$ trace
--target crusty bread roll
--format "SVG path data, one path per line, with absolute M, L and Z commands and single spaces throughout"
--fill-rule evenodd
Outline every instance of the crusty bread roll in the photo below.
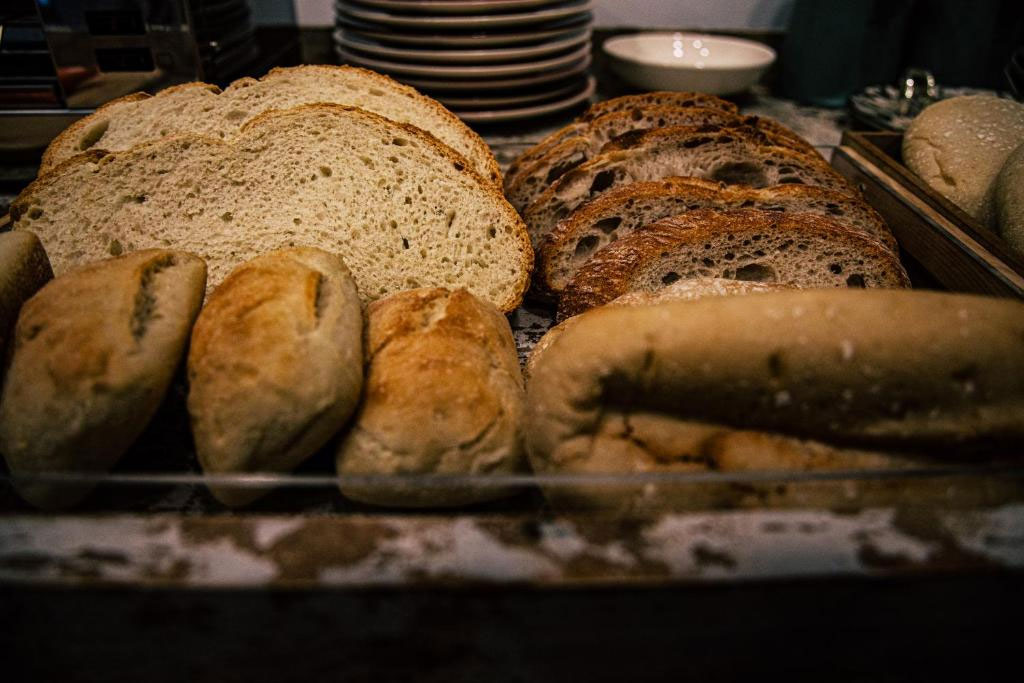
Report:
M 812 454 L 823 451 L 833 466 L 859 467 L 857 456 L 881 464 L 880 451 L 892 467 L 913 466 L 916 456 L 962 455 L 983 448 L 1014 450 L 1024 443 L 1024 302 L 936 292 L 823 290 L 782 292 L 636 307 L 605 307 L 586 314 L 540 357 L 528 383 L 526 441 L 531 462 L 537 472 L 595 472 L 614 473 L 738 469 L 787 469 L 815 466 Z M 757 448 L 757 439 L 772 438 L 773 449 Z
M 1007 159 L 997 177 L 995 188 L 995 211 L 998 231 L 1006 242 L 1019 253 L 1024 254 L 1024 138 L 1021 143 Z
M 368 306 L 366 352 L 368 364 L 364 397 L 353 424 L 338 450 L 337 463 L 339 475 L 439 474 L 443 475 L 511 473 L 524 467 L 520 438 L 523 407 L 523 384 L 509 323 L 497 309 L 462 290 L 427 289 L 402 292 Z M 392 483 L 364 486 L 341 483 L 344 495 L 366 503 L 411 507 L 460 505 L 494 498 L 508 493 L 498 488 L 458 486 L 415 487 Z
M 203 260 L 185 252 L 166 250 L 147 250 L 81 267 L 50 282 L 23 305 L 15 330 L 13 355 L 0 402 L 0 449 L 14 475 L 56 471 L 93 472 L 109 469 L 138 437 L 161 403 L 187 344 L 188 336 L 204 295 L 206 270 Z M 72 505 L 87 494 L 91 487 L 40 482 L 15 483 L 20 493 L 28 501 L 42 508 Z
M 2 385 L 6 360 L 6 347 L 22 304 L 54 276 L 46 254 L 38 238 L 32 233 L 20 231 L 0 233 L 0 388 Z
M 318 249 L 299 247 L 270 252 L 236 268 L 210 296 L 195 325 L 188 360 L 189 406 L 198 459 L 206 473 L 289 471 L 326 443 L 343 425 L 356 407 L 362 386 L 362 313 L 354 282 L 340 257 Z M 211 485 L 212 494 L 227 505 L 243 505 L 264 494 L 264 489 Z
M 981 95 L 950 98 L 930 105 L 913 120 L 903 136 L 902 153 L 905 165 L 952 202 L 987 226 L 994 227 L 993 197 L 995 179 L 1010 153 L 1024 140 L 1024 104 L 1005 99 Z

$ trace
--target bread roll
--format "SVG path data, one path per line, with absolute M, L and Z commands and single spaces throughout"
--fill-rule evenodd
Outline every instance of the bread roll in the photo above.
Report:
M 938 192 L 985 225 L 995 228 L 993 201 L 995 179 L 1010 153 L 1024 140 L 1024 104 L 1005 99 L 980 95 L 951 98 L 930 105 L 913 120 L 903 136 L 902 152 L 904 163 Z
M 824 452 L 833 466 L 861 467 L 857 457 L 894 467 L 912 466 L 920 453 L 933 457 L 969 454 L 981 448 L 1014 452 L 1024 440 L 1024 302 L 935 292 L 822 290 L 784 292 L 638 307 L 605 307 L 586 314 L 540 357 L 528 384 L 526 433 L 529 457 L 537 472 L 598 472 L 613 473 L 710 470 L 815 468 L 814 452 Z M 755 444 L 766 437 L 779 447 L 765 450 Z
M 1007 159 L 997 177 L 995 189 L 995 208 L 998 230 L 1005 241 L 1019 253 L 1024 254 L 1024 139 L 1021 143 Z
M 34 234 L 23 231 L 12 232 L 0 233 L 0 388 L 2 386 L 6 361 L 6 348 L 22 304 L 54 276 L 46 254 L 40 242 Z
M 342 427 L 356 407 L 362 386 L 362 315 L 355 285 L 341 258 L 316 248 L 288 248 L 265 254 L 235 269 L 210 297 L 195 325 L 188 360 L 189 393 L 188 404 L 199 462 L 206 473 L 259 472 L 288 472 L 321 447 Z M 211 485 L 212 494 L 227 505 L 243 505 L 264 494 L 264 489 Z
M 399 475 L 403 474 L 480 475 L 517 472 L 525 465 L 519 441 L 523 409 L 523 385 L 509 323 L 497 309 L 463 290 L 419 289 L 397 294 L 369 305 L 367 312 L 367 375 L 364 396 L 353 425 L 338 449 L 337 466 L 340 475 Z M 500 488 L 463 486 L 404 486 L 397 482 L 363 486 L 341 483 L 344 495 L 367 503 L 411 507 L 460 505 L 494 498 L 508 493 Z
M 185 349 L 189 334 L 204 295 L 206 269 L 202 260 L 183 251 L 147 250 L 85 266 L 50 282 L 23 306 L 15 330 L 13 355 L 0 402 L 0 449 L 14 475 L 54 471 L 101 472 L 112 466 L 138 437 L 161 403 Z M 91 486 L 28 482 L 16 485 L 23 498 L 42 508 L 72 505 L 87 494 Z

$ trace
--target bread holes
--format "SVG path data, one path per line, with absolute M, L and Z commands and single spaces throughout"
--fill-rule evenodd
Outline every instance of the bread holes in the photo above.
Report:
M 587 235 L 579 240 L 576 245 L 574 252 L 574 256 L 578 258 L 585 258 L 591 254 L 595 250 L 599 243 L 599 238 L 595 235 Z
M 864 276 L 861 274 L 852 274 L 846 279 L 846 283 L 847 287 L 852 288 L 858 288 L 862 289 L 866 288 L 866 284 Z
M 453 167 L 456 171 L 461 172 L 465 170 L 465 166 L 460 162 L 453 162 Z
M 292 221 L 294 225 L 298 226 L 302 224 L 302 220 L 298 217 L 294 217 Z
M 242 110 L 234 109 L 228 112 L 225 117 L 228 121 L 237 122 L 245 118 L 248 112 Z
M 387 93 L 377 88 L 370 88 L 368 91 L 369 94 L 375 97 L 382 97 Z
M 402 240 L 402 245 L 403 249 L 408 250 L 410 247 L 409 242 L 407 238 L 403 237 Z
M 776 274 L 774 269 L 769 266 L 757 263 L 751 263 L 738 268 L 736 271 L 734 279 L 738 280 L 758 282 L 772 282 L 776 280 Z
M 832 203 L 828 203 L 825 207 L 827 212 L 832 215 L 841 216 L 845 215 L 845 211 L 841 207 L 836 204 Z
M 497 233 L 496 229 L 493 226 L 488 229 L 487 236 L 488 234 L 488 239 L 493 239 L 495 238 Z
M 104 120 L 95 124 L 87 129 L 79 141 L 78 148 L 81 152 L 89 149 L 96 145 L 99 141 L 106 133 L 110 124 L 109 120 Z
M 360 160 L 367 168 L 374 169 L 375 165 L 373 161 L 370 157 L 364 155 L 359 157 Z
M 662 276 L 661 279 L 662 284 L 667 286 L 681 279 L 681 277 L 677 272 L 671 271 Z
M 612 185 L 616 179 L 616 172 L 613 170 L 605 170 L 596 174 L 589 189 L 589 192 L 591 196 L 602 192 L 612 186 Z
M 395 146 L 405 146 L 410 144 L 408 140 L 403 138 L 395 137 L 391 139 L 391 144 Z
M 829 266 L 829 271 L 836 275 L 841 275 L 843 271 L 842 266 L 838 263 L 831 263 Z
M 731 184 L 747 185 L 753 187 L 762 187 L 768 184 L 764 171 L 761 165 L 750 162 L 729 162 L 715 167 L 710 174 L 710 179 Z
M 231 222 L 233 219 L 233 214 L 229 211 L 225 212 L 220 216 L 221 220 L 227 223 Z
M 446 227 L 449 229 L 452 227 L 456 217 L 456 211 L 453 209 L 451 209 L 446 212 L 446 217 L 447 223 Z
M 322 177 L 331 177 L 333 173 L 332 169 L 327 166 L 319 166 L 319 172 Z
M 622 223 L 622 216 L 613 216 L 611 217 L 602 219 L 593 224 L 593 228 L 600 231 L 606 235 L 610 235 Z

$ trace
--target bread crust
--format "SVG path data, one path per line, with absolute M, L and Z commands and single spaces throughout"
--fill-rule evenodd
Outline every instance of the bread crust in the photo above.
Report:
M 319 449 L 341 428 L 356 407 L 362 386 L 362 313 L 355 285 L 341 257 L 314 248 L 294 247 L 268 253 L 237 267 L 209 298 L 194 327 L 188 358 L 188 405 L 199 462 L 207 473 L 288 472 Z M 212 494 L 227 505 L 245 505 L 265 493 L 265 489 L 210 486 Z
M 12 335 L 21 306 L 53 277 L 52 269 L 42 244 L 34 234 L 26 231 L 0 232 L 0 388 L 2 388 L 7 361 L 7 344 Z
M 95 164 L 98 169 L 107 164 L 129 163 L 146 158 L 177 145 L 194 144 L 217 147 L 224 150 L 224 155 L 229 156 L 230 151 L 239 149 L 250 136 L 258 135 L 265 127 L 287 121 L 290 117 L 300 120 L 314 113 L 324 113 L 332 116 L 356 118 L 415 139 L 450 164 L 451 172 L 462 174 L 483 193 L 503 224 L 512 226 L 509 233 L 515 253 L 509 257 L 518 261 L 518 265 L 508 284 L 509 294 L 494 303 L 507 313 L 514 310 L 519 304 L 528 286 L 534 258 L 533 250 L 521 219 L 495 186 L 483 180 L 468 164 L 463 157 L 428 133 L 410 124 L 402 124 L 356 107 L 321 103 L 298 106 L 285 110 L 272 110 L 263 112 L 244 125 L 239 136 L 232 143 L 196 135 L 175 136 L 143 144 L 126 151 L 106 153 L 94 150 L 67 160 L 34 181 L 11 204 L 11 216 L 16 228 L 23 228 L 31 224 L 26 215 L 44 193 L 56 188 L 88 164 Z M 65 264 L 55 257 L 54 264 L 58 272 Z M 48 237 L 40 231 L 40 236 L 45 245 Z
M 930 458 L 972 458 L 999 452 L 1012 456 L 1024 437 L 1024 304 L 1013 300 L 934 292 L 886 290 L 819 290 L 784 292 L 637 307 L 604 307 L 581 316 L 540 358 L 528 383 L 526 442 L 536 472 L 606 472 L 707 471 L 722 463 L 722 455 L 710 452 L 716 440 L 737 431 L 766 433 L 777 438 L 817 441 L 835 449 L 862 449 Z M 737 451 L 732 469 L 804 469 L 801 463 L 756 445 Z
M 338 449 L 337 464 L 339 475 L 439 474 L 443 475 L 505 473 L 519 471 L 524 465 L 520 442 L 524 389 L 509 323 L 497 310 L 464 290 L 426 289 L 405 291 L 373 303 L 367 308 L 367 371 L 364 397 L 352 425 Z M 340 488 L 346 496 L 366 503 L 411 507 L 462 505 L 508 494 L 502 489 L 457 485 L 420 488 L 392 481 L 375 486 L 343 483 Z
M 202 302 L 205 285 L 205 266 L 201 259 L 179 250 L 145 250 L 80 268 L 48 283 L 22 307 L 15 332 L 12 360 L 0 400 L 0 448 L 13 474 L 55 471 L 95 472 L 111 468 L 141 433 L 163 399 L 186 346 L 189 332 Z M 72 505 L 87 494 L 91 486 L 24 482 L 16 486 L 24 499 L 43 508 Z
M 152 96 L 145 93 L 134 93 L 114 100 L 102 106 L 92 114 L 74 123 L 51 142 L 44 154 L 40 173 L 46 173 L 61 161 L 76 153 L 79 136 L 82 131 L 108 119 L 118 106 L 127 103 L 149 100 L 159 103 L 161 99 L 186 89 L 201 88 L 218 95 L 254 83 L 267 82 L 296 72 L 311 71 L 329 74 L 341 72 L 355 74 L 382 87 L 419 103 L 447 121 L 460 135 L 474 152 L 473 163 L 490 184 L 501 187 L 501 175 L 497 162 L 482 138 L 438 102 L 384 75 L 359 67 L 331 65 L 302 65 L 293 67 L 276 67 L 259 79 L 243 78 L 233 83 L 222 91 L 215 85 L 198 82 L 177 85 L 163 90 Z
M 533 283 L 544 291 L 557 295 L 564 289 L 575 270 L 571 266 L 580 240 L 588 234 L 601 233 L 589 252 L 595 253 L 608 244 L 629 234 L 632 230 L 620 223 L 608 232 L 594 227 L 600 222 L 618 219 L 634 205 L 664 205 L 665 214 L 655 216 L 654 220 L 697 208 L 714 208 L 731 209 L 743 207 L 760 208 L 792 202 L 795 210 L 800 210 L 798 202 L 811 200 L 834 204 L 837 212 L 855 208 L 858 214 L 868 220 L 863 228 L 847 220 L 849 215 L 831 217 L 847 228 L 869 233 L 896 253 L 899 245 L 878 213 L 865 202 L 827 188 L 789 184 L 757 189 L 741 186 L 732 186 L 696 178 L 670 177 L 660 180 L 634 183 L 610 190 L 578 208 L 556 226 L 543 240 L 538 251 L 537 277 Z
M 739 271 L 750 264 L 774 266 L 779 259 L 813 260 L 798 250 L 799 244 L 784 253 L 764 253 L 759 257 L 747 259 L 742 255 L 758 245 L 746 246 L 765 237 L 790 236 L 792 241 L 815 238 L 830 246 L 850 246 L 869 263 L 882 270 L 884 274 L 875 281 L 865 278 L 862 286 L 909 287 L 909 279 L 896 257 L 878 241 L 868 236 L 848 230 L 824 217 L 805 213 L 785 214 L 750 209 L 730 210 L 699 209 L 654 223 L 610 245 L 596 254 L 579 270 L 566 287 L 559 302 L 559 319 L 576 315 L 644 286 L 641 282 L 657 273 L 663 262 L 683 254 L 692 260 L 709 259 L 713 261 L 707 268 Z M 773 266 L 773 275 L 788 279 L 768 281 L 792 287 L 819 287 L 820 274 L 787 276 Z M 717 239 L 726 239 L 734 256 L 705 250 L 701 245 Z M 847 272 L 840 269 L 833 286 L 846 286 Z M 692 276 L 676 274 L 684 280 Z M 823 263 L 818 268 L 829 267 Z

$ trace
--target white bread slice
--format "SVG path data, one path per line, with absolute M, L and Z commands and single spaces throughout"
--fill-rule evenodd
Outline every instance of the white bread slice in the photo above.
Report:
M 72 265 L 151 246 L 172 245 L 199 253 L 209 260 L 211 286 L 218 285 L 235 265 L 282 246 L 315 246 L 342 256 L 352 273 L 364 302 L 421 285 L 462 286 L 507 312 L 518 306 L 532 267 L 532 252 L 520 218 L 491 184 L 486 183 L 446 146 L 418 129 L 353 107 L 319 104 L 266 113 L 247 124 L 231 143 L 188 134 L 96 158 L 82 154 L 31 184 L 11 206 L 14 227 L 37 232 L 58 274 Z
M 606 303 L 632 290 L 654 291 L 674 282 L 701 276 L 774 283 L 797 288 L 861 287 L 908 288 L 909 280 L 896 256 L 875 239 L 849 230 L 820 215 L 799 212 L 788 214 L 751 209 L 731 210 L 699 209 L 653 223 L 606 247 L 580 268 L 565 289 L 559 303 L 559 317 L 568 317 Z
M 543 156 L 555 146 L 567 139 L 584 133 L 593 120 L 616 112 L 629 112 L 634 116 L 643 116 L 642 111 L 647 108 L 663 107 L 715 109 L 728 114 L 738 114 L 738 107 L 733 103 L 706 93 L 691 92 L 653 91 L 645 93 L 609 99 L 593 104 L 570 124 L 550 134 L 513 161 L 506 173 L 506 178 L 514 177 L 525 167 Z
M 817 151 L 799 136 L 777 122 L 752 116 L 746 117 L 707 107 L 691 107 L 685 108 L 660 106 L 628 111 L 612 112 L 590 121 L 579 134 L 566 138 L 531 163 L 521 164 L 521 169 L 515 176 L 507 175 L 505 179 L 505 195 L 520 213 L 541 195 L 545 189 L 566 173 L 599 153 L 613 139 L 628 133 L 669 126 L 693 126 L 711 131 L 716 127 L 735 127 L 746 126 L 763 135 L 766 143 L 791 148 L 798 152 L 817 155 Z
M 863 201 L 827 188 L 788 184 L 758 189 L 723 184 L 695 178 L 668 177 L 663 180 L 634 183 L 610 190 L 575 210 L 550 232 L 539 247 L 536 284 L 555 295 L 561 292 L 578 269 L 594 254 L 609 244 L 657 220 L 700 208 L 718 208 L 725 209 L 752 208 L 782 212 L 800 211 L 820 214 L 848 228 L 873 236 L 895 252 L 898 248 L 894 237 L 880 216 Z
M 764 135 L 747 127 L 731 128 L 710 132 L 691 127 L 666 127 L 620 136 L 608 145 L 602 153 L 564 175 L 544 192 L 523 214 L 533 243 L 536 247 L 556 224 L 579 206 L 604 192 L 633 182 L 655 180 L 670 176 L 687 176 L 755 187 L 764 187 L 785 184 L 800 184 L 824 187 L 855 195 L 857 191 L 820 157 L 772 145 Z
M 175 134 L 194 133 L 229 140 L 249 121 L 266 111 L 316 103 L 333 103 L 359 107 L 399 122 L 415 125 L 430 133 L 462 155 L 483 178 L 500 186 L 500 170 L 486 143 L 464 123 L 435 100 L 376 72 L 349 66 L 306 65 L 273 69 L 261 79 L 243 78 L 232 83 L 223 92 L 212 84 L 190 83 L 165 89 L 152 97 L 138 93 L 114 100 L 69 127 L 52 142 L 44 154 L 40 171 L 44 173 L 70 157 L 90 149 L 118 151 Z

